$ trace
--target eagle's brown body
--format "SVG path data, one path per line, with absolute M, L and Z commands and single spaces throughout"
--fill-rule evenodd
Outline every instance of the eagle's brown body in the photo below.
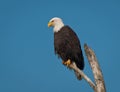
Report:
M 59 55 L 57 56 L 60 56 L 63 61 L 67 61 L 69 59 L 72 61 L 70 62 L 75 62 L 76 66 L 80 69 L 83 70 L 84 66 L 84 60 L 80 44 L 80 42 L 77 36 L 73 30 L 68 26 L 64 26 L 59 30 L 61 31 L 55 32 L 54 33 L 54 43 L 55 53 Z

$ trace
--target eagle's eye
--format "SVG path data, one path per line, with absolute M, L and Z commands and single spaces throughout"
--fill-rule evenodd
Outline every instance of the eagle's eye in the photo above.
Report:
M 54 20 L 50 21 L 53 22 L 54 22 Z

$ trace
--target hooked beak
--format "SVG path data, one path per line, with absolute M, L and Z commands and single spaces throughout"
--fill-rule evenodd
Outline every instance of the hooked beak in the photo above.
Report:
M 49 22 L 48 24 L 48 28 L 49 27 L 53 26 L 53 22 Z

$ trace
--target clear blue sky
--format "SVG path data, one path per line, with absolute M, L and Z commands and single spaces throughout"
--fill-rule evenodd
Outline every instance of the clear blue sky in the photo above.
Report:
M 48 28 L 47 25 L 48 21 L 53 17 L 57 16 L 63 19 L 64 23 L 71 26 L 77 34 L 81 41 L 82 50 L 85 42 L 95 51 L 103 72 L 107 90 L 109 92 L 116 92 L 120 91 L 119 84 L 120 86 L 120 70 L 120 40 L 120 0 L 99 0 L 101 1 L 93 0 L 58 0 L 60 1 L 54 0 L 1 0 L 0 3 L 0 92 L 92 92 L 92 90 L 89 86 L 84 80 L 78 81 L 74 75 L 73 71 L 69 70 L 61 64 L 61 60 L 57 58 L 54 54 L 53 39 L 53 35 L 52 28 Z M 84 52 L 85 63 L 86 65 L 84 71 L 92 80 L 93 78 L 92 73 Z

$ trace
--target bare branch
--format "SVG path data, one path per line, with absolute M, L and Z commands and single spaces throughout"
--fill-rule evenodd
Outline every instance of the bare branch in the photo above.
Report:
M 91 79 L 82 71 L 77 67 L 75 63 L 70 64 L 69 67 L 69 68 L 74 70 L 75 72 L 79 73 L 82 77 L 83 78 L 87 81 L 89 85 L 93 88 L 94 92 L 106 92 L 105 84 L 104 81 L 103 77 L 102 72 L 98 63 L 98 61 L 95 55 L 95 54 L 92 49 L 87 46 L 87 44 L 85 44 L 84 47 L 85 52 L 87 57 L 92 70 L 94 76 L 95 82 L 94 84 Z
M 106 91 L 105 85 L 103 77 L 102 72 L 98 63 L 98 61 L 95 55 L 95 54 L 92 49 L 87 46 L 87 44 L 85 44 L 84 47 L 85 52 L 88 59 L 90 65 L 93 72 L 96 85 L 96 89 L 93 91 L 98 92 L 106 92 Z
M 77 68 L 75 64 L 74 63 L 69 66 L 69 67 L 73 69 L 75 71 L 79 73 L 82 77 L 83 78 L 88 82 L 91 87 L 95 90 L 95 85 L 90 79 L 87 75 L 84 74 L 84 72 Z

